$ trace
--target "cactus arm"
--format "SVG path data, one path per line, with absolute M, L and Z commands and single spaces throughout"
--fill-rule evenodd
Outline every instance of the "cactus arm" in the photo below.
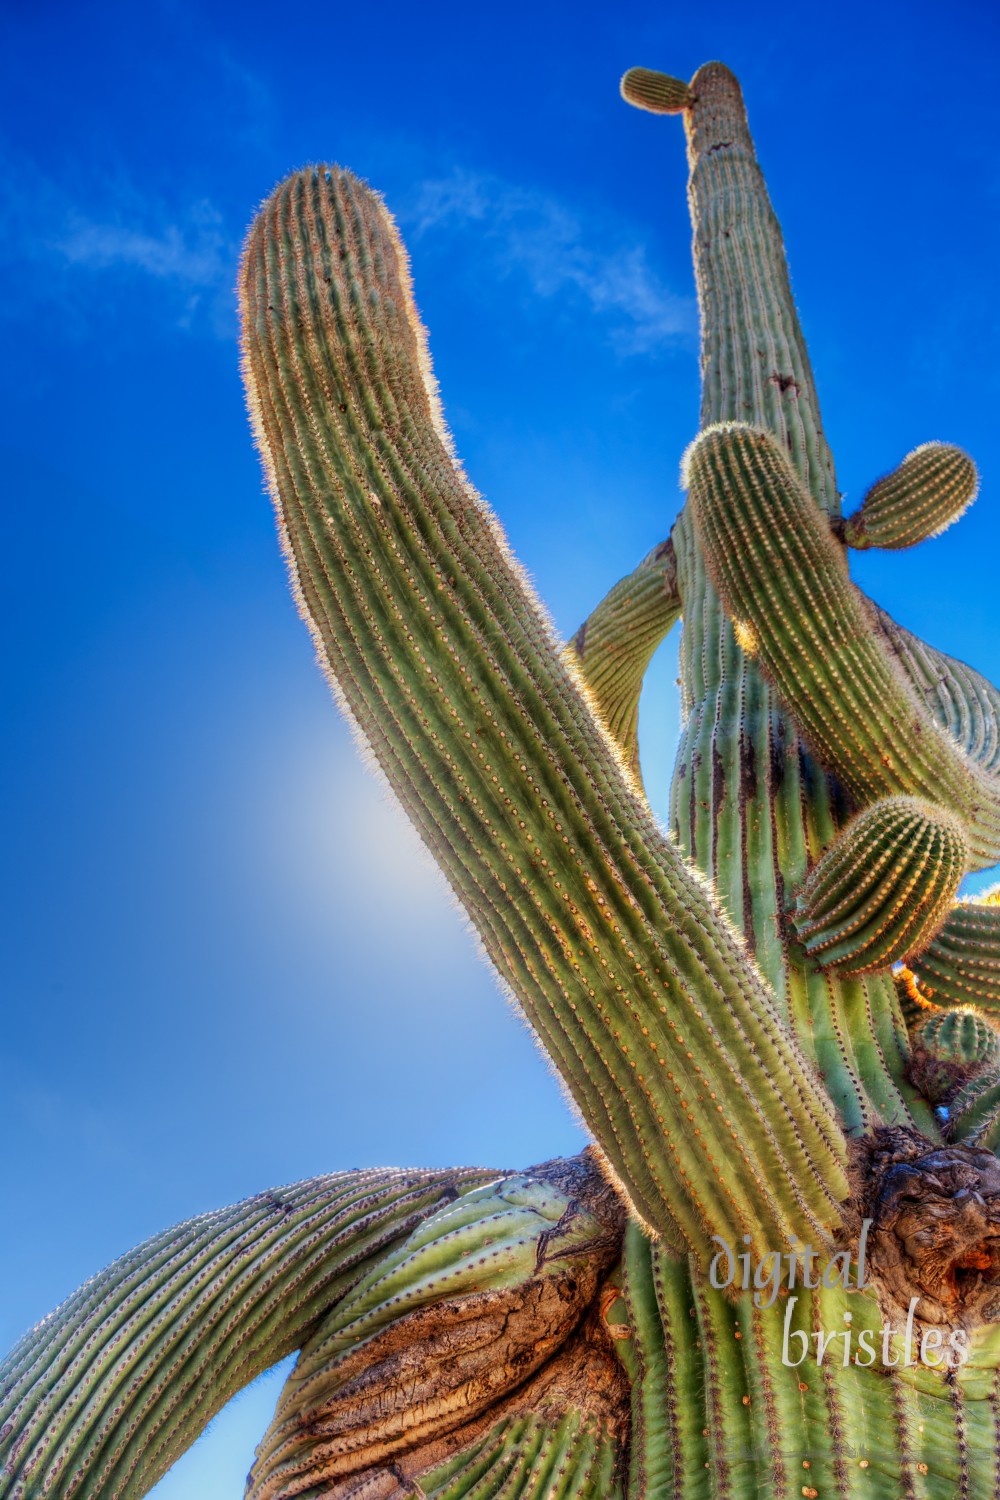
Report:
M 826 850 L 796 894 L 793 920 L 798 941 L 823 966 L 847 974 L 863 974 L 907 958 L 924 947 L 944 923 L 968 864 L 968 847 L 962 827 L 954 817 L 916 799 L 900 797 L 881 800 L 859 814 Z
M 910 961 L 910 967 L 919 981 L 921 992 L 937 1005 L 973 1005 L 994 1016 L 1000 1016 L 1000 901 L 994 896 L 960 903 L 953 908 L 940 931 L 924 950 Z
M 330 169 L 299 174 L 275 193 L 252 229 L 242 272 L 245 366 L 251 411 L 280 514 L 302 603 L 320 650 L 374 754 L 441 863 L 502 976 L 520 1001 L 641 1215 L 673 1236 L 675 1220 L 699 1248 L 716 1229 L 783 1242 L 793 1221 L 824 1235 L 845 1187 L 841 1126 L 774 1010 L 771 996 L 700 878 L 682 860 L 620 770 L 617 754 L 560 658 L 558 647 L 488 514 L 457 470 L 445 444 L 399 242 L 381 204 L 348 174 Z
M 902 549 L 939 535 L 962 516 L 975 499 L 978 489 L 978 477 L 975 465 L 964 451 L 951 445 L 931 441 L 912 451 L 893 472 L 878 481 L 867 493 L 857 511 L 843 523 L 843 539 L 848 546 L 862 550 L 869 548 Z
M 643 678 L 655 651 L 680 616 L 682 605 L 677 588 L 676 559 L 670 538 L 652 550 L 636 569 L 615 585 L 575 633 L 567 648 L 589 693 L 592 706 L 619 747 L 632 774 L 639 776 L 638 711 Z
M 299 1346 L 325 1310 L 377 1260 L 441 1205 L 480 1184 L 490 1173 L 367 1171 L 341 1173 L 274 1190 L 179 1225 L 127 1254 L 82 1287 L 22 1341 L 0 1366 L 0 1490 L 6 1500 L 52 1492 L 72 1478 L 75 1497 L 134 1499 L 147 1493 L 233 1394 Z
M 986 1016 L 970 1008 L 963 1007 L 952 1010 L 934 1009 L 924 1015 L 914 1029 L 911 1074 L 934 1105 L 948 1105 L 953 1097 L 969 1084 L 1000 1064 L 1000 1031 Z
M 691 107 L 695 97 L 690 85 L 681 80 L 654 70 L 637 67 L 628 70 L 621 80 L 620 91 L 626 101 L 636 107 L 655 114 L 678 114 Z
M 816 753 L 860 804 L 898 795 L 919 797 L 948 809 L 968 828 L 972 868 L 982 868 L 1000 858 L 1000 785 L 940 730 L 889 655 L 872 613 L 848 577 L 841 550 L 772 436 L 749 426 L 734 424 L 709 429 L 691 446 L 686 463 L 691 508 L 706 561 L 728 611 Z
M 938 722 L 961 746 L 967 755 L 989 772 L 1000 775 L 1000 692 L 987 678 L 964 663 L 939 651 L 895 622 L 886 612 L 875 606 L 875 616 L 879 627 L 902 672 Z

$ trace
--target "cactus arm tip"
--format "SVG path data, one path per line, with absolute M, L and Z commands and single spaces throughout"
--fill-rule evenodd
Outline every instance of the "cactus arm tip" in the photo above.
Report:
M 627 70 L 620 80 L 620 96 L 628 103 L 647 112 L 659 114 L 680 114 L 694 102 L 691 87 L 681 80 L 661 72 L 640 67 L 634 67 Z

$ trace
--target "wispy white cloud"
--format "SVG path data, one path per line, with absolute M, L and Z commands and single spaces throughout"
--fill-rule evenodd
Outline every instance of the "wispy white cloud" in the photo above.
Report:
M 34 164 L 0 151 L 5 186 L 0 203 L 0 264 L 17 267 L 21 295 L 17 311 L 24 311 L 29 302 L 79 313 L 92 291 L 81 279 L 115 275 L 154 279 L 170 293 L 158 303 L 176 327 L 197 328 L 227 339 L 236 333 L 232 292 L 239 241 L 214 205 L 203 199 L 173 204 L 141 191 L 128 179 L 76 181 L 70 186 L 38 170 Z
M 133 267 L 158 278 L 173 280 L 199 287 L 216 285 L 225 273 L 227 244 L 221 230 L 221 218 L 207 205 L 199 205 L 192 211 L 190 224 L 168 223 L 155 230 L 119 223 L 94 221 L 74 215 L 66 233 L 52 241 L 53 248 L 72 264 L 99 270 L 125 265 Z
M 697 323 L 693 300 L 674 293 L 650 264 L 645 245 L 629 241 L 623 225 L 616 234 L 585 219 L 551 194 L 511 184 L 495 176 L 457 169 L 447 177 L 427 180 L 420 185 L 409 211 L 401 216 L 408 231 L 414 238 L 444 232 L 474 232 L 478 248 L 487 247 L 500 274 L 524 277 L 533 293 L 541 297 L 576 296 L 611 321 L 611 337 L 622 353 L 639 353 L 692 336 Z

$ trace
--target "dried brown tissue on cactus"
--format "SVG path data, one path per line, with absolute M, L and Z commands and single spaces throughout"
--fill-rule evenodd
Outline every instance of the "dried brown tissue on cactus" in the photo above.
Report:
M 253 1500 L 292 1497 L 730 1495 L 745 1481 L 773 1495 L 844 1494 L 856 1466 L 873 1496 L 918 1495 L 929 1472 L 957 1494 L 993 1493 L 1000 1484 L 1000 1042 L 985 998 L 1000 966 L 992 919 L 955 904 L 960 879 L 1000 855 L 1000 696 L 986 681 L 886 619 L 850 581 L 847 548 L 927 544 L 974 496 L 972 461 L 943 443 L 917 449 L 846 524 L 777 226 L 734 75 L 712 62 L 687 83 L 643 68 L 625 74 L 621 94 L 647 113 L 680 117 L 686 135 L 703 353 L 702 426 L 686 461 L 688 497 L 673 527 L 595 607 L 568 645 L 557 640 L 493 520 L 458 470 L 443 430 L 403 248 L 380 199 L 343 168 L 300 171 L 274 191 L 251 227 L 240 274 L 244 370 L 253 429 L 275 504 L 296 597 L 338 697 L 452 886 L 594 1138 L 587 1154 L 523 1172 L 348 1172 L 284 1188 L 165 1232 L 88 1283 L 0 1366 L 0 1495 L 137 1496 L 146 1493 L 234 1391 L 293 1349 L 299 1353 L 247 1481 Z M 655 647 L 679 621 L 683 723 L 666 834 L 646 803 L 637 731 L 638 697 Z

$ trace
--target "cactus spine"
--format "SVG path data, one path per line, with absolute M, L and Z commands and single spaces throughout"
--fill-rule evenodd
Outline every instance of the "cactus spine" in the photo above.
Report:
M 992 926 L 951 905 L 960 874 L 1000 855 L 1000 695 L 981 677 L 903 632 L 852 587 L 843 540 L 927 536 L 968 488 L 968 472 L 938 447 L 910 458 L 845 527 L 780 239 L 733 74 L 712 62 L 688 84 L 638 68 L 625 75 L 622 94 L 646 112 L 684 116 L 702 333 L 703 431 L 688 455 L 689 500 L 671 535 L 597 606 L 568 648 L 558 644 L 493 519 L 457 467 L 441 417 L 402 248 L 381 201 L 339 167 L 299 172 L 275 191 L 251 228 L 241 274 L 245 375 L 254 430 L 273 493 L 296 594 L 338 698 L 443 869 L 593 1132 L 600 1156 L 495 1181 L 495 1173 L 377 1179 L 374 1206 L 331 1217 L 319 1284 L 299 1276 L 299 1231 L 261 1219 L 282 1271 L 273 1281 L 258 1267 L 253 1209 L 247 1264 L 182 1226 L 181 1242 L 220 1270 L 203 1297 L 196 1262 L 141 1250 L 128 1294 L 167 1310 L 164 1341 L 150 1346 L 112 1270 L 0 1367 L 0 1496 L 138 1496 L 213 1411 L 217 1370 L 223 1395 L 257 1366 L 229 1359 L 267 1288 L 263 1360 L 295 1341 L 302 1351 L 249 1480 L 253 1500 L 400 1500 L 404 1494 L 482 1500 L 772 1496 L 968 1497 L 1000 1494 L 1000 1166 L 994 1153 L 1000 1118 L 992 1027 L 941 1007 L 996 964 Z M 667 837 L 653 819 L 637 782 L 636 705 L 649 655 L 680 613 L 683 724 Z M 970 1341 L 970 1361 L 912 1362 L 880 1321 L 917 1302 L 922 1326 Z M 795 1279 L 806 1249 L 858 1248 L 871 1227 L 871 1278 L 837 1278 Z M 788 1360 L 830 1331 L 845 1337 L 843 1358 Z M 880 1364 L 851 1355 L 845 1328 L 884 1350 Z M 725 1286 L 707 1274 L 720 1241 L 734 1266 Z M 943 1141 L 941 1075 L 919 1059 L 952 1066 Z M 772 1276 L 739 1283 L 736 1253 Z M 919 949 L 911 963 L 935 994 L 889 964 Z M 957 931 L 970 953 L 941 961 Z M 77 1347 L 99 1354 L 75 1376 Z

